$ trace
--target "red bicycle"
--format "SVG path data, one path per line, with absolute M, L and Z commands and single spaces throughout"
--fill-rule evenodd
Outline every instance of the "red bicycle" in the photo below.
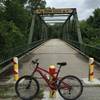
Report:
M 36 65 L 31 75 L 29 76 L 30 75 L 23 76 L 20 78 L 19 79 L 16 83 L 15 86 L 15 90 L 17 94 L 21 99 L 26 100 L 33 100 L 31 99 L 35 98 L 39 91 L 40 87 L 39 83 L 35 77 L 34 76 L 35 73 L 38 72 L 46 82 L 47 83 L 49 88 L 53 90 L 58 90 L 59 93 L 63 99 L 68 100 L 74 100 L 78 98 L 82 94 L 83 88 L 82 81 L 81 83 L 80 79 L 75 76 L 71 75 L 65 76 L 62 78 L 60 78 L 58 77 L 61 69 L 61 67 L 66 65 L 66 62 L 61 62 L 56 64 L 59 66 L 59 67 L 56 73 L 55 74 L 57 75 L 53 76 L 55 75 L 50 75 L 49 71 L 48 71 L 44 69 L 39 66 L 38 59 L 35 59 L 37 60 L 31 62 L 35 65 Z M 52 80 L 48 79 L 48 77 L 43 73 L 47 73 L 51 78 L 52 76 Z

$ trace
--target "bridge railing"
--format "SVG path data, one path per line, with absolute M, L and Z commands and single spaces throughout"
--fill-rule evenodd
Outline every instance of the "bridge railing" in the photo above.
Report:
M 18 56 L 18 57 L 26 53 L 32 49 L 38 46 L 45 41 L 43 40 L 37 40 L 39 41 L 35 41 L 30 44 L 24 44 L 21 46 L 13 48 L 9 48 L 5 50 L 0 51 L 0 65 L 4 64 L 8 62 L 8 64 L 10 60 L 11 62 L 11 60 L 14 56 Z M 0 69 L 1 69 L 1 68 L 0 67 Z
M 98 61 L 100 61 L 100 48 L 96 47 L 97 46 L 92 46 L 88 44 L 82 44 L 78 42 L 74 41 L 66 41 L 73 46 L 78 49 L 82 52 L 88 56 L 93 57 Z

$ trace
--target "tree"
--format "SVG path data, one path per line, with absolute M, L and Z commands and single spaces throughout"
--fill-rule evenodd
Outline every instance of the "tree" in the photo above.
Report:
M 30 10 L 33 15 L 34 12 L 33 11 L 38 8 L 45 8 L 46 4 L 46 1 L 44 0 L 29 0 L 28 3 L 28 5 L 26 7 L 29 12 Z
M 93 22 L 94 20 L 93 16 L 91 16 L 87 19 L 87 23 L 91 26 L 93 26 Z
M 45 0 L 29 0 L 29 2 L 28 2 L 31 7 L 34 8 L 45 8 L 46 2 Z
M 1 2 L 0 5 L 0 21 L 4 19 L 4 14 L 5 8 L 3 4 Z
M 3 45 L 5 46 L 5 49 L 15 47 L 20 45 L 24 43 L 25 40 L 23 39 L 24 37 L 23 33 L 22 35 L 20 29 L 17 27 L 16 26 L 13 22 L 14 21 L 6 22 L 8 21 L 3 21 L 1 22 L 0 23 L 0 31 L 2 39 L 1 38 L 3 44 L 4 43 Z M 2 26 L 1 27 L 1 25 L 2 25 Z
M 19 0 L 4 0 L 0 1 L 0 8 L 3 8 L 1 9 L 0 10 L 0 48 L 3 48 L 0 51 L 1 53 L 1 51 L 4 52 L 0 54 L 6 53 L 6 51 L 11 49 L 12 48 L 19 47 L 19 46 L 27 43 L 28 38 L 29 26 L 31 22 L 31 16 L 29 12 L 24 8 L 23 4 L 19 2 L 21 0 L 17 1 Z
M 24 31 L 26 29 L 31 17 L 30 17 L 28 12 L 24 9 L 22 5 L 17 2 L 19 1 L 9 1 L 9 0 L 5 2 L 6 9 L 5 14 L 6 18 L 7 16 L 7 21 L 9 21 L 13 20 L 13 21 L 16 25 L 18 27 L 22 30 L 20 31 Z
M 95 10 L 93 13 L 95 15 L 93 17 L 94 19 L 93 24 L 95 28 L 100 28 L 100 8 L 96 9 Z
M 96 44 L 97 41 L 100 40 L 100 8 L 98 8 L 94 10 L 93 15 L 94 16 L 90 16 L 86 21 L 81 21 L 80 24 L 82 34 L 84 42 L 87 43 L 92 44 Z

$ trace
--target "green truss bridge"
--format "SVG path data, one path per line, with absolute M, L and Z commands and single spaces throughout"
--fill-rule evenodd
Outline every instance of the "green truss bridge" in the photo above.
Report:
M 89 56 L 93 57 L 97 60 L 100 61 L 100 49 L 98 48 L 93 47 L 84 43 L 83 44 L 82 37 L 78 20 L 78 17 L 76 8 L 69 8 L 57 9 L 53 8 L 53 9 L 48 8 L 46 9 L 41 9 L 33 10 L 32 21 L 30 28 L 30 31 L 27 44 L 24 44 L 21 46 L 13 48 L 9 48 L 9 50 L 3 54 L 0 58 L 0 65 L 4 65 L 12 59 L 12 57 L 17 56 L 19 57 L 24 54 L 36 47 L 50 39 L 55 38 L 55 37 L 60 39 L 68 43 L 76 48 L 85 54 Z M 56 35 L 58 32 L 58 35 L 54 37 L 53 37 L 55 33 L 53 31 L 53 25 L 57 24 L 57 30 Z M 1 52 L 0 52 L 1 54 L 3 53 Z

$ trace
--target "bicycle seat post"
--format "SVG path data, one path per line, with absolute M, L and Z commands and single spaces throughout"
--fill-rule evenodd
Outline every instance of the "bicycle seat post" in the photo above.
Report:
M 62 66 L 64 66 L 68 63 L 64 62 L 60 62 L 62 63 L 57 63 L 58 66 L 59 64 L 59 68 L 57 74 L 57 78 L 58 76 Z
M 57 76 L 56 76 L 57 78 L 60 72 L 61 66 L 61 65 L 59 65 L 58 72 L 57 71 Z

